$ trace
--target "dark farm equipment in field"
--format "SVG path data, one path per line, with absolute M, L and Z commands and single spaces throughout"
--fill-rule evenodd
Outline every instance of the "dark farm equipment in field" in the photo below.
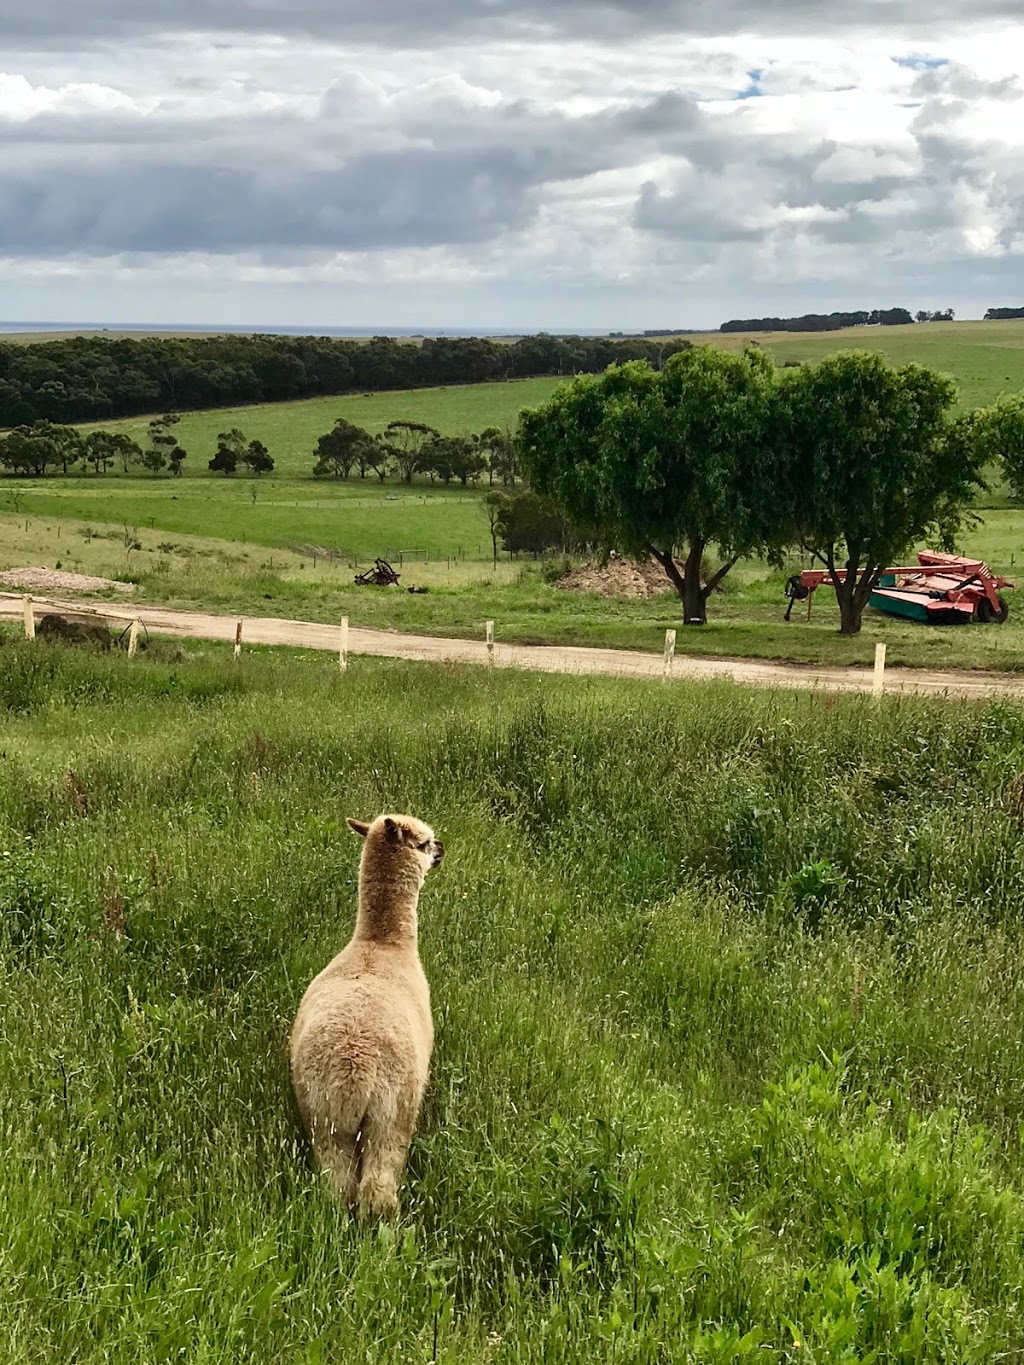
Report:
M 994 575 L 985 562 L 933 551 L 920 551 L 917 565 L 885 569 L 869 599 L 870 605 L 880 612 L 912 621 L 932 624 L 1003 623 L 1010 608 L 999 590 L 1014 586 L 1005 577 Z M 791 601 L 785 617 L 789 619 L 794 601 L 807 601 L 809 619 L 814 592 L 821 584 L 845 580 L 846 570 L 810 569 L 792 577 L 786 588 Z
M 399 581 L 399 575 L 387 561 L 379 558 L 375 560 L 374 568 L 354 577 L 355 585 L 362 586 L 370 585 L 379 586 L 397 585 Z

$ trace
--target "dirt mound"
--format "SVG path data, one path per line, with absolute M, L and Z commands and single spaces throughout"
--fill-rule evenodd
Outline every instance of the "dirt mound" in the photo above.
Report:
M 27 592 L 52 593 L 73 592 L 88 593 L 109 590 L 128 592 L 134 588 L 135 584 L 128 584 L 105 578 L 37 567 L 24 567 L 0 573 L 0 588 L 17 589 Z
M 670 586 L 662 568 L 653 561 L 637 561 L 613 557 L 605 565 L 589 564 L 567 571 L 556 580 L 554 586 L 565 590 L 589 592 L 606 597 L 648 598 L 665 592 Z

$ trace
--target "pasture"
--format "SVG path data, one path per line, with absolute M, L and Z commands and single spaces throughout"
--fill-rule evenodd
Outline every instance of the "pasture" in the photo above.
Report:
M 559 380 L 536 380 L 361 395 L 185 414 L 177 431 L 189 454 L 181 480 L 143 474 L 0 480 L 0 567 L 34 563 L 133 576 L 145 600 L 241 612 L 334 620 L 343 613 L 362 624 L 439 634 L 478 635 L 486 618 L 498 621 L 499 637 L 520 642 L 556 642 L 658 649 L 665 629 L 679 624 L 680 608 L 670 593 L 641 602 L 559 591 L 548 582 L 543 564 L 492 565 L 490 535 L 478 488 L 433 485 L 421 476 L 408 488 L 392 479 L 313 480 L 311 473 L 315 440 L 339 415 L 377 432 L 395 417 L 423 421 L 449 434 L 512 425 L 522 407 L 544 401 Z M 819 593 L 812 621 L 782 622 L 784 576 L 802 566 L 795 558 L 781 574 L 755 561 L 737 566 L 713 601 L 706 629 L 680 632 L 678 649 L 702 653 L 834 663 L 869 662 L 876 639 L 888 643 L 890 662 L 935 667 L 1017 668 L 1024 657 L 1024 609 L 1013 606 L 1007 627 L 933 631 L 869 615 L 861 638 L 838 640 L 834 601 Z M 817 358 L 844 346 L 875 347 L 896 361 L 918 360 L 955 375 L 965 404 L 983 403 L 1024 382 L 1024 322 L 932 324 L 817 334 L 712 335 L 696 338 L 735 347 L 752 338 L 771 348 L 779 361 Z M 963 535 L 962 551 L 987 559 L 995 570 L 1013 575 L 1024 549 L 1024 520 L 996 479 L 979 504 L 984 523 Z M 265 478 L 213 476 L 206 468 L 219 431 L 233 425 L 268 444 L 278 468 Z M 365 567 L 377 556 L 403 561 L 403 584 L 429 587 L 424 596 L 352 589 L 350 564 Z M 344 562 L 331 566 L 308 551 L 316 545 L 340 552 Z M 143 418 L 114 424 L 143 439 Z M 144 546 L 128 556 L 122 547 L 126 530 Z
M 168 532 L 136 522 L 140 550 L 126 551 L 122 526 L 0 514 L 0 568 L 35 564 L 136 582 L 138 601 L 183 608 L 332 622 L 347 614 L 354 624 L 432 635 L 481 638 L 486 620 L 496 621 L 498 639 L 525 644 L 568 644 L 661 651 L 666 629 L 680 627 L 681 605 L 671 590 L 646 599 L 601 596 L 593 592 L 565 591 L 553 582 L 562 569 L 561 560 L 501 562 L 471 557 L 468 525 L 465 559 L 417 556 L 404 564 L 399 588 L 356 588 L 349 562 L 328 562 L 309 553 L 259 545 L 253 536 L 230 540 Z M 778 572 L 754 560 L 737 565 L 713 599 L 706 627 L 677 630 L 677 653 L 870 666 L 876 641 L 886 643 L 890 665 L 932 668 L 1018 669 L 1024 660 L 1024 605 L 1008 594 L 1012 610 L 1006 625 L 929 628 L 866 612 L 862 634 L 854 639 L 839 637 L 835 595 L 824 589 L 817 594 L 810 623 L 800 603 L 785 622 L 785 576 L 802 566 L 795 560 Z M 988 559 L 993 567 L 1014 574 L 1024 540 L 1024 513 L 994 508 L 962 547 Z M 368 530 L 358 563 L 365 567 L 388 541 Z M 471 494 L 457 505 L 484 520 Z M 356 501 L 350 507 L 350 526 L 373 524 L 356 522 Z M 413 585 L 429 589 L 423 595 L 403 591 Z M 240 517 L 253 510 L 238 500 Z M 430 513 L 430 499 L 419 515 Z
M 317 438 L 329 430 L 339 416 L 375 434 L 397 419 L 420 422 L 447 434 L 477 433 L 489 427 L 515 428 L 521 408 L 542 404 L 562 381 L 554 377 L 505 382 L 343 395 L 281 403 L 272 403 L 186 413 L 174 432 L 189 455 L 183 467 L 183 477 L 224 478 L 209 473 L 206 462 L 215 454 L 218 433 L 237 425 L 247 437 L 262 440 L 277 463 L 272 478 L 308 479 L 310 484 Z M 147 444 L 147 418 L 131 418 L 120 421 L 97 423 L 82 427 L 83 431 L 98 427 L 126 432 L 141 444 Z M 378 482 L 371 472 L 366 481 Z
M 848 329 L 823 333 L 714 333 L 698 339 L 737 350 L 752 341 L 771 350 L 778 363 L 816 361 L 839 350 L 860 349 L 878 352 L 894 364 L 917 363 L 952 376 L 958 385 L 962 407 L 984 406 L 993 402 L 1003 393 L 1024 389 L 1024 320 L 1014 321 L 933 323 Z
M 7 1361 L 119 1365 L 186 1359 L 221 1365 L 340 1361 L 523 1365 L 581 1362 L 856 1362 L 963 1365 L 1011 1359 L 1024 1336 L 1020 1290 L 1024 1268 L 1024 951 L 1021 935 L 1023 720 L 1018 706 L 899 702 L 529 677 L 356 660 L 344 678 L 323 657 L 155 647 L 148 655 L 99 657 L 9 638 L 0 644 L 4 751 L 0 769 L 0 1114 L 6 1153 L 0 1172 L 0 1323 Z M 351 932 L 358 845 L 344 818 L 409 808 L 433 823 L 449 849 L 421 904 L 421 944 L 438 1028 L 433 1077 L 396 1227 L 347 1224 L 309 1171 L 291 1105 L 284 1040 L 303 986 Z

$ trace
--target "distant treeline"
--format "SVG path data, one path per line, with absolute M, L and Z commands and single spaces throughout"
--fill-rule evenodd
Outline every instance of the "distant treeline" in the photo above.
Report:
M 984 320 L 1001 320 L 1024 319 L 1024 307 L 1000 307 L 998 308 L 989 308 L 984 315 Z
M 892 308 L 847 312 L 834 312 L 826 315 L 811 314 L 790 318 L 769 317 L 756 319 L 732 320 L 721 324 L 720 332 L 772 331 L 815 332 L 837 330 L 854 326 L 914 324 L 914 316 L 905 308 Z
M 96 421 L 157 411 L 180 411 L 341 394 L 603 371 L 609 364 L 641 358 L 657 365 L 689 342 L 651 342 L 642 338 L 560 337 L 539 333 L 510 343 L 479 338 L 428 338 L 419 345 L 379 336 L 365 342 L 334 338 L 224 335 L 198 338 L 124 338 L 84 337 L 26 345 L 0 343 L 0 429 L 46 420 L 59 423 Z

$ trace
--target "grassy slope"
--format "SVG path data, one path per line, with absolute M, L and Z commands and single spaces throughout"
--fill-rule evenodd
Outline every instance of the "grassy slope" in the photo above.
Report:
M 734 350 L 752 340 L 770 349 L 779 363 L 814 361 L 841 349 L 863 349 L 879 351 L 895 364 L 919 363 L 951 375 L 959 386 L 962 405 L 972 407 L 992 403 L 1002 392 L 1024 389 L 1024 321 L 917 324 L 912 327 L 853 328 L 831 333 L 803 334 L 772 333 L 714 334 L 706 339 Z
M 521 408 L 543 403 L 560 381 L 552 377 L 508 382 L 335 396 L 277 404 L 262 404 L 185 414 L 175 431 L 189 455 L 183 477 L 203 476 L 221 482 L 222 476 L 210 475 L 205 465 L 215 452 L 218 432 L 238 425 L 248 437 L 263 440 L 277 463 L 276 475 L 305 478 L 311 474 L 317 437 L 330 430 L 335 418 L 342 417 L 376 434 L 392 420 L 403 419 L 425 423 L 447 434 L 476 433 L 490 426 L 514 428 Z M 147 436 L 147 418 L 93 425 L 125 431 L 143 444 Z
M 334 1361 L 514 1363 L 804 1360 L 936 1365 L 1007 1360 L 1023 1338 L 1024 1214 L 1024 950 L 1019 929 L 1024 850 L 1019 827 L 1024 735 L 1019 709 L 837 699 L 540 678 L 356 661 L 343 681 L 324 659 L 254 655 L 233 668 L 225 652 L 132 662 L 3 643 L 4 758 L 0 770 L 0 1118 L 6 1153 L 0 1168 L 0 1324 L 7 1361 L 121 1365 L 181 1358 L 219 1364 Z M 341 1220 L 306 1166 L 289 1096 L 284 1039 L 303 986 L 350 933 L 358 846 L 343 817 L 408 807 L 435 823 L 450 852 L 423 895 L 422 944 L 438 1029 L 433 1075 L 396 1230 L 358 1230 Z M 963 809 L 987 812 L 964 837 Z M 124 909 L 125 940 L 108 930 Z

